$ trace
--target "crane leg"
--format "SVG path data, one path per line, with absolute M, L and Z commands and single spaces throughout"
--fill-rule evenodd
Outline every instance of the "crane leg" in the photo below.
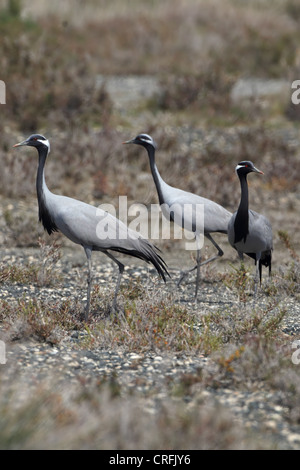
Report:
M 206 238 L 211 241 L 212 244 L 217 248 L 218 252 L 217 254 L 206 260 L 202 262 L 201 261 L 201 250 L 197 250 L 197 264 L 192 268 L 188 270 L 180 272 L 180 277 L 177 283 L 177 287 L 180 287 L 179 286 L 183 280 L 188 274 L 196 269 L 197 269 L 197 273 L 196 296 L 197 298 L 199 280 L 200 274 L 200 267 L 209 263 L 222 256 L 223 256 L 224 252 L 222 250 L 219 246 L 211 236 L 210 234 L 205 234 Z
M 91 292 L 92 276 L 92 266 L 91 259 L 92 249 L 88 247 L 84 247 L 87 258 L 88 264 L 87 289 L 87 301 L 84 316 L 84 320 L 87 321 L 89 316 L 90 308 L 90 296 Z
M 218 251 L 218 253 L 210 258 L 201 263 L 200 266 L 202 266 L 209 263 L 222 256 L 223 256 L 224 253 L 220 247 L 211 236 L 210 234 L 205 234 L 206 238 L 211 241 L 211 243 L 215 246 Z
M 255 261 L 256 267 L 255 277 L 254 280 L 254 295 L 255 297 L 257 293 L 257 289 L 259 281 L 260 276 L 259 271 L 259 263 L 261 256 L 260 252 L 256 257 L 256 263 Z
M 117 309 L 117 296 L 119 291 L 121 279 L 122 275 L 124 271 L 124 265 L 111 254 L 107 252 L 105 252 L 106 255 L 115 262 L 118 266 L 119 271 L 118 276 L 117 282 L 115 290 L 114 295 L 112 306 L 113 312 L 116 313 Z
M 198 291 L 200 276 L 201 257 L 201 250 L 197 250 L 197 267 L 196 284 L 195 295 L 195 299 L 197 299 Z

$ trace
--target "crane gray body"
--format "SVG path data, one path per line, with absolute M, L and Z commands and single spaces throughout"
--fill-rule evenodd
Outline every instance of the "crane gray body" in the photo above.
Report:
M 121 221 L 102 209 L 69 197 L 53 194 L 48 190 L 46 208 L 55 226 L 60 231 L 68 238 L 75 243 L 85 246 L 89 246 L 92 250 L 102 251 L 113 250 L 120 251 L 140 249 L 144 244 L 148 244 L 146 239 L 141 240 L 141 236 L 136 232 L 130 229 Z M 44 213 L 41 211 L 41 221 L 43 222 Z M 100 226 L 103 227 L 100 234 Z
M 230 244 L 240 253 L 262 253 L 267 252 L 273 249 L 272 236 L 272 228 L 270 223 L 268 219 L 263 215 L 256 212 L 252 210 L 249 210 L 249 232 L 245 239 L 246 240 L 242 239 L 236 242 L 235 241 L 235 237 L 234 224 L 237 214 L 237 210 L 233 215 L 229 222 L 228 227 L 228 239 Z
M 246 254 L 255 260 L 256 267 L 255 284 L 255 294 L 257 291 L 258 279 L 261 283 L 262 269 L 263 265 L 269 268 L 269 276 L 271 272 L 273 241 L 272 228 L 268 219 L 263 215 L 252 210 L 249 210 L 249 201 L 248 192 L 247 175 L 252 172 L 264 174 L 256 168 L 251 161 L 243 161 L 238 164 L 236 168 L 236 172 L 239 178 L 241 187 L 241 198 L 238 210 L 233 215 L 228 224 L 228 240 L 231 245 L 238 253 L 240 258 L 243 259 L 243 255 Z
M 215 246 L 218 251 L 217 255 L 211 257 L 203 262 L 201 262 L 201 248 L 197 249 L 197 262 L 196 266 L 189 270 L 181 273 L 178 285 L 182 282 L 187 273 L 197 269 L 196 286 L 195 298 L 197 297 L 200 273 L 200 266 L 208 263 L 223 255 L 223 252 L 219 246 L 212 237 L 210 233 L 222 233 L 227 234 L 228 226 L 228 222 L 233 214 L 220 205 L 206 198 L 200 196 L 169 185 L 162 178 L 157 168 L 155 161 L 155 151 L 157 146 L 152 137 L 146 134 L 139 134 L 136 138 L 123 143 L 133 143 L 143 146 L 148 152 L 150 167 L 155 185 L 158 193 L 159 202 L 165 215 L 169 216 L 172 209 L 178 204 L 180 214 L 183 214 L 182 218 L 178 217 L 173 220 L 184 228 L 190 227 L 190 231 L 194 233 L 197 242 L 198 237 L 202 234 Z M 196 210 L 197 205 L 203 205 L 204 209 L 204 215 L 203 219 L 196 219 Z
M 44 167 L 50 148 L 49 142 L 45 137 L 38 134 L 34 134 L 14 147 L 26 145 L 36 147 L 39 155 L 39 162 L 36 181 L 36 185 L 39 208 L 39 219 L 49 234 L 56 231 L 60 231 L 73 242 L 80 245 L 84 248 L 88 262 L 88 281 L 87 302 L 85 314 L 85 319 L 88 318 L 90 306 L 91 278 L 91 257 L 92 251 L 100 251 L 104 253 L 118 265 L 119 273 L 113 301 L 113 309 L 116 310 L 116 301 L 124 266 L 111 252 L 121 253 L 141 259 L 153 265 L 165 281 L 168 274 L 166 266 L 157 249 L 146 239 L 136 232 L 130 229 L 116 217 L 101 209 L 76 199 L 52 193 L 45 184 Z

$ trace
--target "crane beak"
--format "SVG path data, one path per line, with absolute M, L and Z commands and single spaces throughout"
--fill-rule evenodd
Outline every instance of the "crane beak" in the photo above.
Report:
M 264 175 L 264 173 L 260 170 L 255 167 L 253 169 L 254 173 L 255 172 L 259 174 L 260 174 Z
M 13 146 L 13 147 L 26 146 L 28 144 L 27 140 L 25 140 L 21 142 L 14 145 Z
M 134 142 L 134 139 L 126 141 L 124 141 L 123 144 L 129 144 Z

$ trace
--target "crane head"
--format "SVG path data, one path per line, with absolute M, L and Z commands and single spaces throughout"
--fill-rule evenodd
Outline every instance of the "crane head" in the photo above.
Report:
M 49 142 L 43 135 L 39 134 L 34 134 L 30 136 L 25 140 L 21 142 L 14 145 L 13 147 L 26 146 L 30 146 L 38 148 L 44 146 L 46 146 L 49 152 L 50 150 L 50 144 Z
M 155 148 L 156 150 L 157 146 L 155 142 L 151 136 L 147 134 L 143 133 L 142 133 L 138 135 L 133 139 L 123 142 L 125 144 L 133 143 L 136 144 L 144 146 L 144 147 L 151 146 Z
M 236 166 L 235 170 L 238 175 L 245 175 L 251 172 L 259 173 L 260 174 L 264 174 L 263 172 L 256 168 L 252 162 L 250 161 L 242 161 Z

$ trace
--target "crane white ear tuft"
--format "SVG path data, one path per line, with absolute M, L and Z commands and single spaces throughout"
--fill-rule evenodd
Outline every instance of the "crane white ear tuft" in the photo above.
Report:
M 37 140 L 43 144 L 48 147 L 48 152 L 50 152 L 50 143 L 48 139 L 43 140 L 39 139 Z

